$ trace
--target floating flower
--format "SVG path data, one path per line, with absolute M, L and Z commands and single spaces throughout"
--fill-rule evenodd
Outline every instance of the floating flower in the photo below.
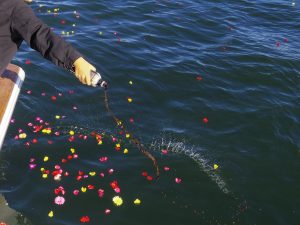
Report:
M 168 154 L 168 150 L 164 149 L 160 152 L 162 152 L 162 154 Z
M 200 80 L 201 82 L 202 78 L 201 76 L 197 76 L 196 78 L 199 82 Z
M 123 203 L 123 201 L 121 197 L 119 196 L 115 196 L 115 198 L 114 196 L 112 200 L 116 207 L 117 206 L 121 206 Z
M 206 117 L 204 118 L 203 119 L 203 123 L 208 123 L 208 118 Z
M 103 189 L 99 189 L 98 191 L 98 195 L 101 199 L 104 195 L 104 190 Z
M 58 174 L 54 176 L 54 180 L 56 181 L 60 181 L 61 179 L 61 174 Z
M 175 182 L 179 184 L 180 183 L 182 182 L 182 179 L 180 178 L 175 178 Z
M 127 153 L 129 152 L 127 148 L 125 148 L 123 153 L 125 154 L 129 154 Z
M 73 193 L 76 197 L 79 193 L 79 190 L 74 190 Z
M 148 173 L 146 172 L 142 172 L 142 176 L 147 177 L 148 175 Z
M 61 186 L 57 187 L 59 188 L 54 189 L 54 193 L 57 195 L 61 194 L 64 195 L 65 193 L 65 191 L 63 187 Z
M 147 180 L 150 181 L 154 180 L 153 179 L 153 177 L 151 176 L 147 176 Z
M 119 186 L 118 187 L 118 182 L 116 181 L 114 181 L 110 183 L 111 188 L 114 189 L 118 188 Z
M 54 169 L 55 168 L 57 170 L 59 170 L 61 167 L 59 165 L 55 165 Z
M 214 170 L 216 170 L 220 167 L 216 164 L 213 165 Z
M 99 160 L 101 162 L 107 162 L 108 158 L 109 157 L 100 157 Z
M 24 139 L 28 136 L 27 135 L 26 133 L 23 133 L 19 134 L 19 136 L 20 139 Z
M 107 215 L 111 213 L 111 210 L 109 209 L 105 209 L 104 213 Z
M 29 167 L 31 170 L 36 168 L 36 164 L 29 164 Z
M 93 190 L 95 187 L 93 185 L 89 185 L 86 187 L 90 190 Z
M 75 133 L 75 132 L 71 130 L 69 133 L 72 137 Z
M 46 174 L 42 174 L 42 178 L 44 178 L 44 179 L 48 178 L 48 174 L 44 173 Z
M 121 189 L 120 188 L 116 188 L 113 190 L 117 193 L 120 193 L 121 191 Z
M 65 202 L 65 198 L 61 196 L 57 196 L 54 201 L 55 203 L 55 204 L 59 205 L 63 205 Z
M 133 85 L 133 82 L 131 81 L 128 82 L 130 83 L 128 84 Z
M 87 216 L 83 216 L 82 218 L 81 216 L 80 222 L 85 223 L 86 223 L 90 222 L 90 218 Z
M 52 211 L 51 210 L 48 214 L 48 217 L 52 218 L 54 216 L 54 212 Z
M 169 171 L 171 169 L 169 167 L 165 166 L 164 169 L 165 171 Z
M 133 100 L 132 98 L 128 97 L 127 99 L 130 104 Z
M 134 202 L 135 205 L 140 205 L 141 204 L 141 200 L 139 199 L 135 199 Z
M 91 176 L 95 176 L 96 174 L 96 172 L 89 172 L 90 177 Z
M 85 187 L 81 187 L 81 190 L 84 194 L 87 190 L 87 188 Z
M 43 160 L 45 162 L 47 162 L 49 159 L 48 155 L 47 157 L 46 155 Z

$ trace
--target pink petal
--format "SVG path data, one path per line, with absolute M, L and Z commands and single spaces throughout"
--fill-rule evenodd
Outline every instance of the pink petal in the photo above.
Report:
M 104 190 L 103 189 L 99 189 L 98 192 L 99 197 L 102 198 L 104 195 Z
M 162 152 L 162 154 L 167 154 L 168 152 L 168 150 L 164 149 L 160 152 Z
M 175 182 L 179 184 L 180 183 L 182 182 L 182 179 L 178 178 L 175 178 Z
M 35 169 L 36 168 L 36 164 L 29 164 L 29 168 L 31 169 Z
M 55 201 L 55 204 L 59 205 L 63 205 L 65 202 L 65 198 L 61 196 L 57 196 L 54 201 Z
M 120 193 L 121 192 L 120 188 L 115 188 L 114 190 L 116 193 Z

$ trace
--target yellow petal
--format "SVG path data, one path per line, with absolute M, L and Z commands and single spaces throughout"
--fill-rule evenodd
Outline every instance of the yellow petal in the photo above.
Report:
M 140 199 L 136 199 L 134 202 L 135 205 L 140 205 L 141 204 L 141 200 Z
M 220 167 L 216 164 L 213 165 L 214 169 L 215 170 L 216 170 Z
M 20 134 L 19 135 L 20 140 L 21 139 L 25 139 L 27 137 L 26 133 L 22 133 Z
M 95 176 L 96 174 L 96 172 L 89 172 L 90 177 L 91 176 Z
M 114 204 L 117 206 L 121 206 L 123 203 L 123 201 L 121 197 L 117 196 L 114 196 L 116 197 L 112 197 L 114 198 L 112 199 Z
M 54 215 L 53 211 L 50 211 L 48 215 L 51 219 Z

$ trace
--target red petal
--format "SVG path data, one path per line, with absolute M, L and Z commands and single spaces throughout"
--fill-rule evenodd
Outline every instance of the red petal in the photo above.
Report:
M 153 177 L 151 176 L 147 176 L 147 180 L 152 181 L 153 179 Z
M 142 172 L 142 176 L 147 177 L 148 175 L 148 173 L 146 172 Z

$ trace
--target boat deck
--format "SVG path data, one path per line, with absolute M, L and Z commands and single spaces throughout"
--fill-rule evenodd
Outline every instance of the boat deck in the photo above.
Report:
M 25 78 L 25 74 L 21 67 L 11 64 L 9 64 L 9 65 L 5 71 L 0 76 L 0 150 L 2 145 L 5 135 L 7 129 L 17 100 L 23 82 Z

